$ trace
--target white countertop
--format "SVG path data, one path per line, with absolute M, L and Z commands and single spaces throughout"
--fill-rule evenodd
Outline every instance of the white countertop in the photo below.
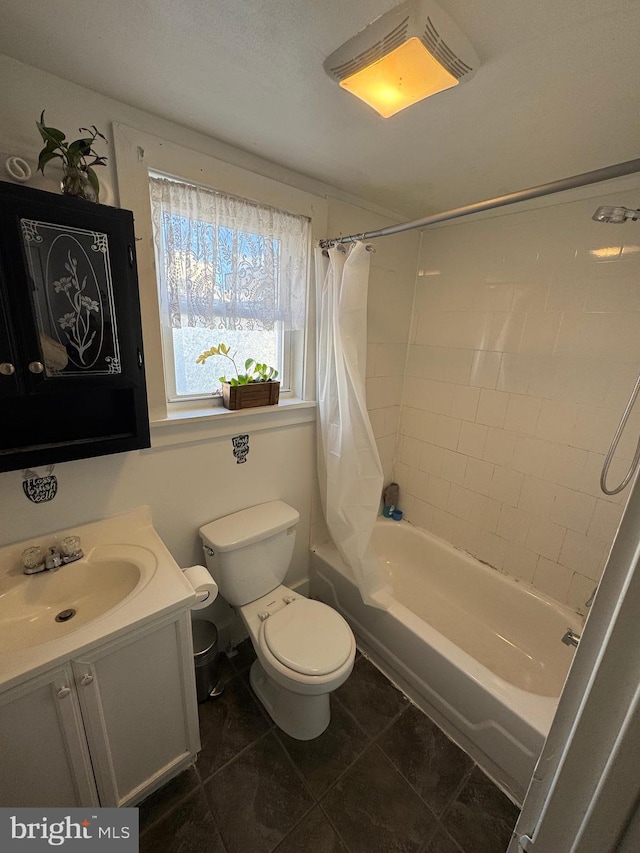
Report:
M 148 581 L 140 585 L 115 608 L 59 638 L 20 650 L 0 652 L 0 689 L 5 689 L 65 661 L 79 657 L 82 653 L 172 612 L 187 609 L 197 600 L 195 592 L 153 527 L 149 507 L 142 507 L 114 517 L 36 537 L 0 548 L 0 599 L 19 583 L 37 583 L 38 576 L 24 576 L 22 569 L 21 554 L 24 549 L 33 545 L 51 546 L 55 540 L 74 533 L 80 536 L 85 554 L 98 545 L 135 545 L 150 550 L 158 562 L 155 570 Z M 10 625 L 0 621 L 0 632 L 12 629 Z M 63 573 L 66 567 L 62 566 L 57 572 Z

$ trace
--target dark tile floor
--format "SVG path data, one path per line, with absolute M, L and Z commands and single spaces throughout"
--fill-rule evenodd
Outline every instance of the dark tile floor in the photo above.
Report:
M 202 750 L 195 769 L 191 768 L 145 800 L 140 807 L 140 853 L 374 853 L 504 853 L 519 810 L 488 780 L 469 758 L 403 696 L 366 658 L 359 656 L 350 679 L 332 695 L 332 720 L 324 735 L 308 743 L 294 740 L 277 729 L 253 696 L 247 677 L 254 652 L 247 640 L 232 659 L 222 656 L 221 674 L 226 686 L 222 698 L 200 705 Z

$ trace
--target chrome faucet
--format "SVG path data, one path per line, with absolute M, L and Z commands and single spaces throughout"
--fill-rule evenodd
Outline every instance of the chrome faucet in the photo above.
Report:
M 61 543 L 61 548 L 55 545 L 45 549 L 40 546 L 33 546 L 26 549 L 22 552 L 23 573 L 29 575 L 47 571 L 55 571 L 63 565 L 81 559 L 84 555 L 80 545 L 80 539 L 76 536 L 68 536 Z
M 63 563 L 63 559 L 60 550 L 56 547 L 50 547 L 45 558 L 44 569 L 50 571 L 56 571 Z
M 577 647 L 579 643 L 581 636 L 571 629 L 568 629 L 562 638 L 562 642 L 568 646 L 573 646 Z

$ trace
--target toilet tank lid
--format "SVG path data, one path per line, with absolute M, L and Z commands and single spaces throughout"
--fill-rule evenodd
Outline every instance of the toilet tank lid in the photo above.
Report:
M 231 551 L 267 538 L 295 525 L 299 519 L 299 512 L 282 501 L 271 501 L 239 511 L 211 522 L 201 527 L 199 532 L 204 544 L 216 551 Z

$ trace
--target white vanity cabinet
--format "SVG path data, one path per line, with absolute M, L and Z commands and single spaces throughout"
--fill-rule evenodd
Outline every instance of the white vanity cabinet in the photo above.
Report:
M 139 802 L 144 796 L 194 760 L 200 748 L 191 641 L 190 615 L 187 610 L 131 631 L 105 643 L 75 654 L 66 662 L 0 694 L 0 806 L 127 806 Z
M 0 806 L 31 807 L 43 806 L 58 807 L 72 807 L 98 804 L 98 800 L 71 666 L 66 664 L 0 694 Z

